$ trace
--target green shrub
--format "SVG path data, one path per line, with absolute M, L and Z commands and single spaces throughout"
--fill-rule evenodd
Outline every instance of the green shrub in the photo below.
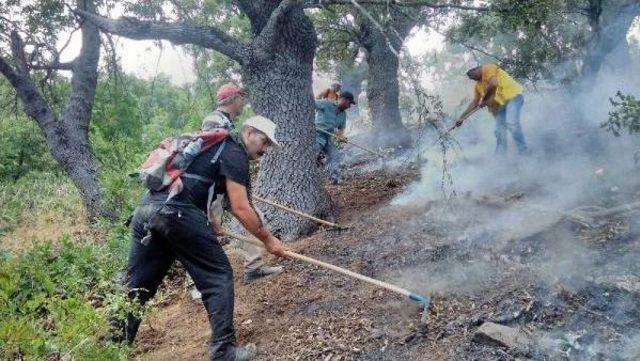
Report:
M 32 120 L 21 114 L 17 116 L 0 113 L 0 160 L 0 181 L 4 182 L 18 179 L 30 171 L 42 172 L 40 171 L 58 171 L 58 165 L 49 153 L 46 141 L 41 131 L 36 124 Z
M 600 126 L 611 132 L 616 136 L 620 136 L 622 132 L 626 130 L 628 134 L 632 134 L 640 132 L 640 100 L 636 99 L 633 95 L 626 95 L 618 91 L 615 98 L 610 98 L 610 102 L 614 108 L 609 114 L 609 119 Z
M 118 227 L 113 230 L 107 245 L 80 245 L 67 238 L 61 240 L 55 247 L 50 243 L 36 245 L 31 249 L 18 255 L 3 251 L 0 255 L 2 261 L 0 265 L 0 359 L 41 359 L 71 356 L 77 359 L 106 360 L 126 359 L 129 351 L 127 346 L 108 340 L 111 332 L 109 321 L 114 315 L 126 313 L 127 305 L 124 289 L 117 277 L 124 268 L 128 243 L 128 231 L 123 227 Z

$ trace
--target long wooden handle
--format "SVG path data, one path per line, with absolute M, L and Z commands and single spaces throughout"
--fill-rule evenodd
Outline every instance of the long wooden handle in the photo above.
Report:
M 480 106 L 477 106 L 463 118 L 462 121 L 464 121 L 467 119 L 476 112 L 480 109 Z M 455 123 L 445 134 L 447 134 L 453 130 L 458 127 Z
M 356 147 L 371 153 L 380 157 L 385 158 L 385 155 L 381 153 L 375 151 L 371 149 L 352 142 L 350 141 L 345 141 L 348 143 Z M 316 128 L 316 130 L 334 137 L 334 139 L 338 137 L 333 133 L 321 128 Z
M 285 206 L 279 204 L 269 200 L 260 197 L 255 195 L 251 196 L 257 200 L 288 212 L 298 215 L 298 216 L 312 220 L 318 223 L 337 228 L 346 228 L 335 223 L 329 222 L 325 220 L 320 219 L 307 214 Z
M 286 255 L 292 258 L 325 268 L 333 271 L 386 289 L 410 298 L 411 299 L 418 302 L 422 302 L 424 301 L 417 298 L 425 298 L 401 287 L 378 280 L 372 278 L 352 271 L 317 260 L 291 251 L 287 251 Z M 223 231 L 224 235 L 259 246 L 264 246 L 261 242 L 252 238 L 232 233 L 227 231 Z

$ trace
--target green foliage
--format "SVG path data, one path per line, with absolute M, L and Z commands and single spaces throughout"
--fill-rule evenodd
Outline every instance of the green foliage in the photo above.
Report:
M 318 69 L 323 72 L 333 72 L 336 63 L 351 62 L 358 54 L 360 47 L 358 40 L 361 36 L 360 31 L 356 26 L 354 19 L 349 12 L 350 7 L 344 6 L 338 6 L 333 8 L 314 13 L 311 17 L 318 34 L 319 41 L 315 59 Z
M 16 180 L 29 172 L 56 172 L 58 168 L 57 164 L 53 158 L 49 154 L 46 141 L 40 130 L 34 122 L 22 115 L 18 115 L 13 117 L 6 115 L 0 117 L 0 180 Z
M 553 78 L 565 78 L 575 76 L 575 65 L 564 67 L 558 75 L 559 65 L 566 62 L 579 55 L 588 39 L 588 24 L 586 18 L 575 11 L 575 3 L 567 1 L 543 0 L 539 1 L 493 0 L 487 4 L 503 11 L 497 12 L 467 13 L 460 16 L 458 24 L 447 32 L 448 39 L 455 43 L 463 44 L 467 47 L 482 54 L 482 62 L 492 61 L 498 63 L 516 77 L 534 80 Z
M 128 348 L 109 341 L 110 329 L 109 320 L 114 317 L 122 318 L 127 311 L 142 312 L 141 308 L 128 304 L 119 277 L 124 270 L 129 234 L 124 227 L 105 224 L 98 227 L 111 230 L 107 244 L 80 244 L 67 238 L 55 244 L 33 245 L 21 254 L 12 254 L 0 248 L 0 359 L 53 359 L 66 358 L 98 360 L 115 360 L 128 358 Z M 122 75 L 118 81 L 99 79 L 90 134 L 94 151 L 101 163 L 101 179 L 107 201 L 118 210 L 122 219 L 129 215 L 143 191 L 142 186 L 128 174 L 134 172 L 147 155 L 163 138 L 199 128 L 203 115 L 209 111 L 207 97 L 190 87 L 176 87 L 164 75 L 148 81 Z M 50 212 L 61 219 L 77 218 L 82 212 L 82 203 L 76 189 L 49 155 L 41 132 L 34 122 L 20 113 L 16 117 L 10 108 L 0 113 L 0 154 L 4 158 L 0 188 L 0 237 L 19 224 L 43 212 Z M 57 88 L 64 89 L 68 84 L 64 78 L 55 79 Z M 27 150 L 21 164 L 16 157 L 20 149 Z
M 640 100 L 632 95 L 626 95 L 619 91 L 616 94 L 615 98 L 609 98 L 614 110 L 610 111 L 608 120 L 600 126 L 613 133 L 616 137 L 620 136 L 622 132 L 626 130 L 628 134 L 640 133 Z
M 33 249 L 18 255 L 3 252 L 0 266 L 0 359 L 43 359 L 72 357 L 76 359 L 107 360 L 127 359 L 128 347 L 109 341 L 110 331 L 109 319 L 115 315 L 115 311 L 126 307 L 125 294 L 116 279 L 119 271 L 123 268 L 127 243 L 126 230 L 117 227 L 112 233 L 110 240 L 106 245 L 80 245 L 68 239 L 62 239 L 55 250 L 51 243 L 35 245 Z
M 123 217 L 128 215 L 137 202 L 143 190 L 137 179 L 129 175 L 135 173 L 148 154 L 163 139 L 169 136 L 198 129 L 202 118 L 208 111 L 206 96 L 196 96 L 191 88 L 180 88 L 170 83 L 168 77 L 160 75 L 151 81 L 145 81 L 129 76 L 122 76 L 116 81 L 101 81 L 98 87 L 91 126 L 91 140 L 96 154 L 101 163 L 101 177 L 107 203 L 115 209 L 121 211 Z

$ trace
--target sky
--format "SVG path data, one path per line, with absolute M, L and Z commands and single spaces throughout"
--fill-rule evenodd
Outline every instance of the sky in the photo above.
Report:
M 181 47 L 172 45 L 166 41 L 161 42 L 162 46 L 158 46 L 158 42 L 143 40 L 145 41 L 134 40 L 118 37 L 114 37 L 124 71 L 145 79 L 150 79 L 161 73 L 168 75 L 173 83 L 179 85 L 192 82 L 195 78 L 191 57 L 184 52 Z M 420 29 L 412 32 L 405 43 L 405 47 L 412 56 L 418 56 L 430 51 L 441 50 L 444 44 L 444 37 L 436 32 Z M 80 47 L 80 33 L 75 33 L 67 50 L 61 56 L 61 61 L 69 61 L 77 55 Z M 635 25 L 630 31 L 629 38 L 640 42 L 640 22 L 637 18 Z M 62 36 L 59 45 L 66 41 L 66 37 Z
M 192 58 L 182 50 L 181 46 L 174 46 L 166 41 L 162 41 L 160 47 L 156 41 L 142 40 L 132 40 L 120 37 L 113 37 L 116 44 L 118 55 L 120 57 L 123 70 L 127 73 L 135 75 L 140 78 L 149 79 L 160 73 L 168 75 L 173 83 L 179 85 L 191 82 L 195 79 Z M 415 30 L 405 44 L 410 54 L 415 56 L 423 54 L 428 51 L 442 48 L 443 38 L 440 34 L 423 30 Z M 61 56 L 61 61 L 71 61 L 78 53 L 81 45 L 79 33 L 75 33 L 69 46 Z M 60 41 L 61 45 L 66 41 L 66 37 L 62 36 Z

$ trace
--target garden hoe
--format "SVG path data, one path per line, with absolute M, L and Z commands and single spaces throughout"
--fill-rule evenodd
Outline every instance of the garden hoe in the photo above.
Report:
M 286 251 L 287 256 L 301 261 L 328 269 L 333 271 L 368 283 L 391 291 L 407 297 L 412 301 L 418 303 L 422 308 L 421 323 L 426 325 L 430 303 L 430 297 L 428 296 L 418 294 L 395 285 L 378 280 L 372 278 L 346 269 L 323 262 L 291 251 Z M 239 235 L 227 231 L 223 231 L 223 235 L 230 237 L 256 245 L 263 246 L 261 242 L 252 238 Z

